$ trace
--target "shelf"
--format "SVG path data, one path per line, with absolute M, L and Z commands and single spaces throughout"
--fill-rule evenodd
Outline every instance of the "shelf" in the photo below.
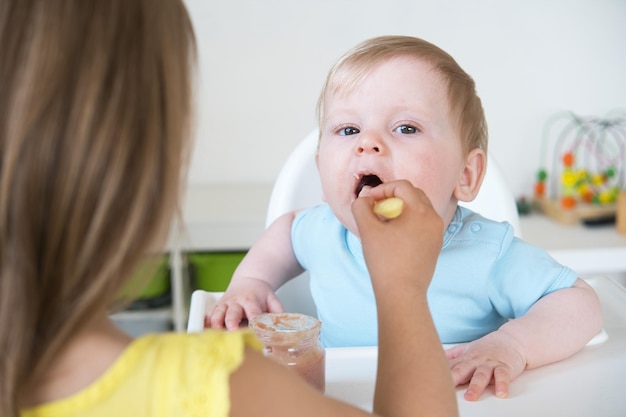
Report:
M 153 318 L 159 318 L 165 320 L 171 320 L 172 316 L 172 310 L 169 306 L 167 307 L 157 308 L 153 309 L 131 310 L 126 310 L 114 313 L 111 316 L 113 319 L 121 321 L 127 321 L 140 320 L 144 319 L 148 317 Z
M 199 185 L 190 185 L 183 201 L 183 219 L 184 225 L 181 231 L 172 233 L 169 246 L 182 251 L 243 250 L 248 249 L 261 235 L 265 227 L 265 217 L 271 192 L 272 184 L 240 184 L 218 185 L 207 184 Z
M 621 274 L 626 273 L 626 235 L 617 232 L 615 225 L 607 225 L 590 227 L 581 224 L 571 225 L 560 224 L 541 214 L 532 214 L 520 218 L 522 236 L 524 240 L 548 251 L 552 257 L 561 263 L 568 266 L 582 275 L 587 276 L 602 274 Z
M 246 251 L 260 237 L 265 227 L 265 216 L 273 184 L 260 183 L 256 184 L 197 184 L 188 186 L 182 205 L 182 227 L 174 224 L 167 246 L 170 253 L 170 262 L 172 285 L 172 318 L 175 331 L 183 331 L 186 327 L 191 291 L 186 265 L 185 253 L 192 252 L 223 251 Z
M 171 307 L 163 307 L 165 308 L 138 310 L 126 310 L 112 314 L 111 317 L 114 323 L 123 330 L 135 337 L 148 333 L 169 331 L 173 329 L 173 311 Z

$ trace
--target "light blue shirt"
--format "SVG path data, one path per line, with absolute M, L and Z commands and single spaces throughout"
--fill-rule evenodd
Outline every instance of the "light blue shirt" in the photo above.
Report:
M 515 238 L 511 224 L 492 221 L 459 206 L 445 233 L 443 245 L 427 296 L 433 319 L 442 343 L 459 343 L 477 339 L 497 329 L 508 320 L 524 315 L 533 304 L 543 296 L 559 289 L 571 287 L 578 276 L 575 272 L 552 259 L 546 251 Z M 342 225 L 334 215 L 327 204 L 299 212 L 292 226 L 293 251 L 302 267 L 309 271 L 311 278 L 311 292 L 322 326 L 322 342 L 326 347 L 345 346 L 377 346 L 377 320 L 374 294 L 359 239 Z

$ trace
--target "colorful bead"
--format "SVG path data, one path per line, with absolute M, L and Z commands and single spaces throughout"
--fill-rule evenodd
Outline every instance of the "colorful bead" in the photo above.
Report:
M 546 180 L 547 176 L 547 173 L 545 169 L 540 169 L 537 174 L 537 179 L 542 182 Z
M 606 177 L 611 178 L 615 177 L 617 172 L 615 168 L 613 167 L 609 167 L 606 171 L 605 173 Z
M 534 192 L 536 197 L 544 197 L 545 195 L 545 183 L 543 182 L 536 182 L 535 185 Z
M 562 159 L 564 166 L 569 167 L 573 166 L 574 160 L 574 156 L 572 152 L 568 152 L 564 154 Z
M 573 172 L 571 170 L 567 170 L 563 172 L 562 177 L 562 182 L 564 186 L 569 187 L 574 186 L 576 183 L 577 179 L 577 175 Z
M 576 205 L 576 201 L 574 197 L 570 196 L 565 196 L 561 198 L 561 206 L 565 209 L 573 209 Z

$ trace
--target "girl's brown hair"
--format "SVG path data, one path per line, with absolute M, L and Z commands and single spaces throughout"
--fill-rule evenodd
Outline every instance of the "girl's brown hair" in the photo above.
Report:
M 20 399 L 30 384 L 37 381 L 67 341 L 107 310 L 143 255 L 163 243 L 177 208 L 188 148 L 191 104 L 191 69 L 195 60 L 195 43 L 192 26 L 182 0 L 0 0 L 0 330 L 0 416 L 19 416 Z
M 450 55 L 437 46 L 418 38 L 406 36 L 381 36 L 364 41 L 349 51 L 331 68 L 324 85 L 317 105 L 318 121 L 321 128 L 324 118 L 324 102 L 329 96 L 348 93 L 358 86 L 361 81 L 379 64 L 395 57 L 410 57 L 427 62 L 441 75 L 447 87 L 447 97 L 452 117 L 461 138 L 463 149 L 467 152 L 475 148 L 480 148 L 487 153 L 488 138 L 486 121 L 480 98 L 477 96 L 473 79 L 466 73 Z

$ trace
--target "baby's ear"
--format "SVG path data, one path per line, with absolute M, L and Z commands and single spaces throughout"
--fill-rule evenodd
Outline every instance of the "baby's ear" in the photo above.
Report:
M 479 148 L 475 148 L 469 152 L 466 158 L 465 166 L 459 178 L 459 182 L 454 191 L 454 195 L 459 201 L 468 202 L 474 200 L 480 188 L 486 171 L 487 159 L 485 152 Z

